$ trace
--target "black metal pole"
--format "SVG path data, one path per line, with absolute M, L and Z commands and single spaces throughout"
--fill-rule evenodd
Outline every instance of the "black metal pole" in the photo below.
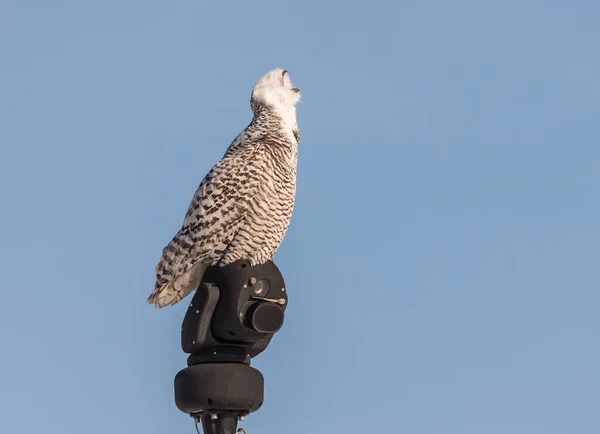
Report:
M 237 429 L 238 417 L 234 415 L 216 415 L 204 414 L 201 418 L 204 434 L 236 434 Z

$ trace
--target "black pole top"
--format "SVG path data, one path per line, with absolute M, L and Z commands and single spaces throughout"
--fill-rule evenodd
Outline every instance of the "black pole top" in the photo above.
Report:
M 223 267 L 216 266 L 208 268 L 199 287 L 191 300 L 182 325 L 181 336 L 182 350 L 189 355 L 187 362 L 188 366 L 175 376 L 175 401 L 178 408 L 202 423 L 204 434 L 237 434 L 237 421 L 262 407 L 264 396 L 264 378 L 261 372 L 250 366 L 251 359 L 266 349 L 275 333 L 283 326 L 285 310 L 289 301 L 282 274 L 271 260 L 262 265 L 252 266 L 245 260 L 241 260 Z

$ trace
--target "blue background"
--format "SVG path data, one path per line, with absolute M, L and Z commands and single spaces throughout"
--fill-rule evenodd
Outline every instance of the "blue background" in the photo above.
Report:
M 285 67 L 305 97 L 297 111 L 303 138 L 300 148 L 297 203 L 290 230 L 275 260 L 286 277 L 291 302 L 284 328 L 254 363 L 266 376 L 266 404 L 242 425 L 250 434 L 289 433 L 599 434 L 600 352 L 598 345 L 600 292 L 600 4 L 596 1 L 401 1 L 338 2 L 66 1 L 1 1 L 0 6 L 0 267 L 2 274 L 0 313 L 0 432 L 8 434 L 192 433 L 192 421 L 173 405 L 173 376 L 186 364 L 178 339 L 186 303 L 158 312 L 144 302 L 154 283 L 154 268 L 163 247 L 180 226 L 194 190 L 237 133 L 250 121 L 249 95 L 255 82 L 270 68 Z

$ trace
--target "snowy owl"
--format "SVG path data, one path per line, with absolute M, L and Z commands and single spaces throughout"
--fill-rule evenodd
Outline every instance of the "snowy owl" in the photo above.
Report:
M 296 118 L 296 105 L 301 97 L 299 89 L 293 86 L 288 72 L 282 69 L 274 69 L 265 74 L 254 86 L 250 100 L 253 117 L 252 121 L 230 144 L 223 157 L 202 180 L 190 204 L 181 228 L 163 251 L 156 268 L 156 286 L 146 301 L 158 309 L 179 302 L 198 287 L 205 271 L 211 265 L 223 266 L 241 259 L 248 260 L 251 265 L 258 265 L 272 259 L 288 229 L 294 205 L 296 188 L 297 152 L 300 134 Z

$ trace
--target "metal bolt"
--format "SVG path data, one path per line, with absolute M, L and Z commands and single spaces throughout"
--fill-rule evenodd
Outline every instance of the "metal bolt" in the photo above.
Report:
M 257 280 L 255 277 L 250 277 L 250 279 L 249 280 L 251 285 L 252 285 L 256 284 Z
M 280 290 L 283 292 L 285 292 L 285 288 L 284 287 Z
M 245 420 L 245 416 L 240 416 L 239 419 L 240 421 L 244 421 Z
M 198 310 L 196 310 L 196 314 L 199 314 L 200 311 Z
M 218 415 L 216 414 L 211 414 L 210 416 L 212 420 L 214 420 L 218 419 Z
M 286 304 L 286 300 L 284 298 L 274 299 L 267 298 L 263 298 L 264 301 L 266 301 L 281 304 L 279 305 L 284 305 Z
M 196 343 L 196 341 L 192 340 L 192 345 L 195 345 Z

